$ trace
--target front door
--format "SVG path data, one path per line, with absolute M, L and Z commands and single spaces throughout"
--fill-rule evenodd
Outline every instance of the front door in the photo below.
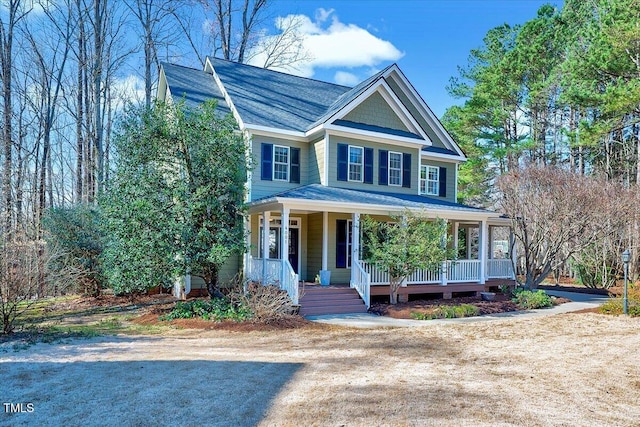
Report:
M 289 228 L 289 242 L 288 247 L 289 245 L 288 253 L 289 251 L 288 260 L 296 274 L 300 273 L 299 272 L 298 259 L 299 237 L 299 228 Z

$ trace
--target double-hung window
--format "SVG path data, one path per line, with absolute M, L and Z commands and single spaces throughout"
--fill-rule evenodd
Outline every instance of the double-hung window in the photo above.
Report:
M 289 181 L 289 162 L 290 158 L 289 153 L 289 147 L 283 146 L 274 145 L 273 180 L 276 181 Z
M 364 156 L 364 148 L 356 146 L 349 146 L 348 169 L 348 181 L 359 182 L 363 182 Z
M 432 166 L 422 165 L 420 172 L 420 192 L 421 194 L 438 196 L 439 194 L 440 181 L 439 176 L 439 168 Z
M 389 152 L 388 165 L 389 181 L 389 185 L 396 186 L 402 186 L 402 154 L 397 152 Z

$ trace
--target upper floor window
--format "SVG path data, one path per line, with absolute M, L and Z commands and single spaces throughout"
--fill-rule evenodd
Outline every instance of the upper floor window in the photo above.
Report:
M 300 148 L 277 145 L 266 143 L 261 143 L 261 171 L 260 175 L 262 180 L 272 181 L 270 180 L 294 183 L 300 183 Z
M 389 185 L 396 186 L 402 186 L 402 153 L 394 152 L 389 152 Z
M 439 168 L 432 166 L 422 165 L 420 175 L 420 194 L 433 195 L 438 196 L 440 191 L 439 178 Z
M 374 149 L 369 147 L 353 146 L 339 142 L 336 146 L 337 150 L 337 181 L 343 181 L 356 182 L 368 184 L 373 184 Z
M 356 146 L 349 146 L 349 150 L 348 171 L 349 171 L 348 180 L 358 182 L 363 182 L 364 155 L 364 148 Z
M 273 180 L 282 181 L 289 181 L 289 147 L 274 145 L 274 153 Z

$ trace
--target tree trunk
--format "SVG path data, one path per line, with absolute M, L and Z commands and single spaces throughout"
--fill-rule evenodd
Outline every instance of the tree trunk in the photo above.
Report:
M 204 274 L 204 278 L 206 283 L 208 293 L 211 299 L 218 298 L 223 298 L 224 296 L 219 289 L 219 270 L 217 266 L 211 266 L 207 269 L 208 271 Z

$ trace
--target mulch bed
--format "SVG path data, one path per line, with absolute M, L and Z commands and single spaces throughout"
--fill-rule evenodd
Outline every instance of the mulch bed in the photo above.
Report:
M 411 319 L 411 312 L 423 312 L 431 310 L 439 306 L 451 306 L 465 304 L 469 304 L 478 307 L 479 311 L 479 315 L 494 314 L 521 310 L 516 304 L 512 302 L 509 296 L 502 294 L 495 294 L 495 301 L 483 301 L 480 296 L 476 297 L 465 297 L 448 299 L 428 300 L 418 300 L 405 303 L 399 303 L 395 305 L 385 304 L 371 304 L 370 312 L 376 314 L 401 319 Z M 556 298 L 557 303 L 561 304 L 571 301 L 565 298 Z

